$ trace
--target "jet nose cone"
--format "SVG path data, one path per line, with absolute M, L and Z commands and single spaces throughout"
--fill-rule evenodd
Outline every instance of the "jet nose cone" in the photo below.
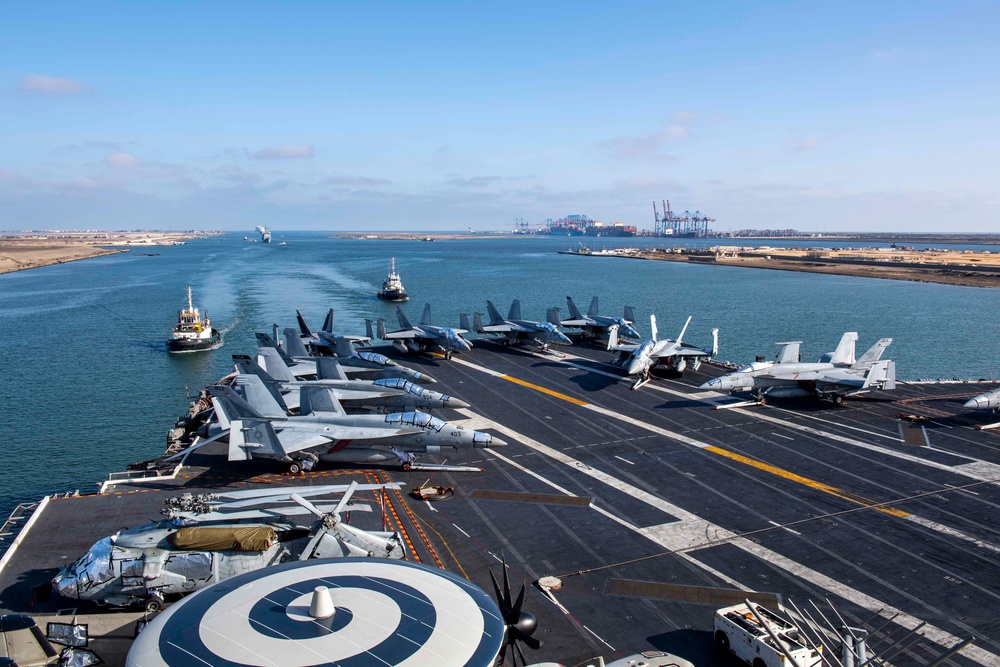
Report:
M 447 407 L 455 409 L 467 409 L 471 407 L 468 403 L 460 399 L 453 397 L 445 397 L 444 401 Z
M 714 379 L 708 381 L 701 384 L 698 388 L 702 390 L 714 390 L 719 385 L 718 380 Z
M 435 379 L 430 376 L 423 373 L 418 372 L 413 375 L 413 380 L 418 380 L 423 383 L 438 383 Z
M 964 403 L 964 408 L 977 409 L 989 409 L 989 401 L 987 395 L 983 395 L 975 396 Z
M 507 446 L 507 442 L 495 436 L 493 436 L 489 445 L 490 447 L 494 447 Z

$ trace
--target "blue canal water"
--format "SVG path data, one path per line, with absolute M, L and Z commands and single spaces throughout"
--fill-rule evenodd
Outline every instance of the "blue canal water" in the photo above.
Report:
M 640 331 L 649 334 L 649 314 L 655 312 L 661 334 L 675 336 L 689 314 L 694 317 L 684 340 L 708 346 L 712 327 L 720 328 L 720 359 L 740 362 L 775 353 L 774 340 L 803 340 L 804 360 L 833 349 L 843 331 L 859 331 L 859 354 L 881 336 L 895 339 L 887 355 L 897 361 L 899 378 L 988 377 L 1000 372 L 1000 290 L 738 268 L 556 254 L 579 241 L 571 238 L 481 238 L 433 242 L 339 239 L 324 233 L 276 233 L 273 245 L 245 242 L 242 234 L 229 234 L 176 246 L 135 251 L 0 276 L 0 446 L 0 517 L 5 517 L 16 503 L 36 500 L 47 493 L 71 490 L 93 491 L 108 472 L 163 453 L 166 432 L 201 387 L 231 371 L 231 354 L 255 352 L 254 332 L 295 325 L 295 308 L 317 329 L 329 307 L 335 308 L 339 332 L 362 334 L 366 318 L 386 317 L 395 328 L 394 306 L 374 297 L 393 255 L 411 298 L 404 311 L 416 322 L 425 302 L 433 303 L 434 324 L 458 325 L 460 312 L 483 312 L 488 298 L 505 314 L 512 298 L 520 298 L 524 317 L 543 319 L 548 306 L 564 307 L 569 294 L 584 311 L 593 295 L 600 296 L 602 313 L 620 314 L 623 304 L 635 306 Z M 191 286 L 196 303 L 224 333 L 224 347 L 213 352 L 168 356 L 163 345 Z M 665 244 L 657 239 L 587 239 L 592 248 Z

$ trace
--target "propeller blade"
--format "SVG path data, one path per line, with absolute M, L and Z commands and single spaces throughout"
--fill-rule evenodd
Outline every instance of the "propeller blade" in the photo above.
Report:
M 347 504 L 358 486 L 357 482 L 352 481 L 350 485 L 337 505 L 334 514 L 338 515 Z
M 308 510 L 319 518 L 323 518 L 324 514 L 312 503 L 296 493 L 294 493 L 289 497 L 297 503 Z

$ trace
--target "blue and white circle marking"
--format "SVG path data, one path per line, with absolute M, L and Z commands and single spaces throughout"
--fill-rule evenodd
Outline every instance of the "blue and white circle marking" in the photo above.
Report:
M 176 604 L 146 627 L 133 646 L 127 664 L 131 667 L 204 664 L 223 667 L 310 667 L 324 665 L 355 667 L 395 665 L 414 667 L 422 665 L 492 666 L 503 641 L 504 625 L 494 600 L 476 586 L 448 572 L 400 561 L 347 558 L 286 564 L 236 577 L 208 588 Z M 313 589 L 320 585 L 328 587 L 337 612 L 329 619 L 315 619 L 307 615 Z

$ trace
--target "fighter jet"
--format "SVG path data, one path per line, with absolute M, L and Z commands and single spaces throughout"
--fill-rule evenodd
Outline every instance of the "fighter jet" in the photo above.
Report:
M 473 329 L 480 334 L 500 334 L 505 345 L 533 344 L 538 346 L 543 351 L 547 350 L 551 344 L 572 345 L 572 341 L 556 328 L 560 324 L 557 308 L 549 308 L 547 321 L 532 321 L 522 319 L 519 300 L 515 299 L 511 305 L 507 319 L 502 318 L 499 312 L 491 301 L 486 301 L 490 318 L 489 324 L 482 324 L 482 313 L 475 313 Z M 468 315 L 463 313 L 461 317 L 463 326 L 467 323 Z
M 1000 389 L 996 389 L 976 396 L 967 401 L 963 407 L 980 410 L 996 410 L 1000 409 Z
M 281 401 L 288 409 L 298 409 L 300 401 L 300 388 L 314 386 L 330 388 L 344 407 L 384 413 L 418 409 L 447 408 L 457 409 L 470 407 L 467 403 L 451 396 L 428 390 L 403 378 L 391 378 L 372 380 L 350 380 L 336 357 L 316 357 L 318 380 L 297 380 L 288 367 L 274 349 L 264 348 L 259 351 L 266 360 L 269 371 L 263 368 L 247 355 L 232 355 L 237 373 L 258 376 L 267 386 L 276 388 L 281 394 Z
M 333 345 L 333 349 L 345 373 L 352 379 L 374 380 L 392 378 L 400 378 L 427 383 L 436 383 L 434 379 L 428 375 L 397 363 L 384 355 L 368 351 L 357 351 L 354 346 L 359 339 L 354 337 L 332 336 L 326 340 Z M 257 363 L 268 371 L 267 361 L 260 351 L 264 349 L 274 349 L 296 378 L 318 375 L 318 370 L 315 357 L 310 356 L 293 328 L 285 328 L 284 333 L 284 347 L 278 345 L 275 339 L 264 333 L 257 333 L 258 351 Z
M 584 339 L 591 339 L 600 336 L 610 335 L 611 328 L 617 327 L 619 337 L 635 339 L 640 339 L 641 335 L 632 326 L 634 319 L 634 310 L 632 306 L 624 306 L 623 317 L 599 316 L 598 297 L 594 296 L 586 316 L 582 315 L 572 298 L 567 296 L 567 303 L 571 317 L 559 323 L 564 327 L 582 328 Z
M 330 307 L 321 329 L 315 332 L 310 329 L 300 311 L 296 309 L 296 317 L 300 332 L 299 338 L 305 347 L 318 354 L 335 354 L 336 340 L 342 338 L 349 341 L 353 344 L 359 343 L 363 345 L 370 342 L 370 337 L 358 336 L 347 336 L 336 334 L 334 330 L 334 309 Z
M 895 388 L 895 363 L 890 360 L 881 361 L 881 356 L 892 341 L 891 337 L 881 339 L 855 362 L 855 342 L 858 338 L 856 331 L 844 334 L 836 350 L 822 357 L 816 363 L 801 362 L 799 352 L 800 341 L 778 343 L 783 346 L 773 362 L 756 362 L 743 366 L 735 372 L 706 382 L 699 388 L 721 392 L 753 391 L 761 402 L 765 396 L 782 397 L 816 396 L 840 404 L 845 396 L 860 394 L 878 389 L 891 390 Z
M 206 388 L 212 400 L 220 429 L 229 435 L 228 460 L 247 460 L 253 458 L 270 458 L 288 463 L 292 472 L 302 471 L 304 461 L 317 462 L 379 463 L 396 459 L 406 468 L 414 467 L 415 453 L 439 454 L 443 448 L 451 450 L 503 446 L 505 442 L 486 433 L 451 424 L 423 412 L 411 411 L 388 414 L 364 414 L 348 415 L 329 389 L 318 387 L 307 387 L 300 390 L 300 416 L 291 418 L 257 376 L 238 375 L 235 382 L 242 395 L 231 387 L 215 385 Z M 438 468 L 430 464 L 421 464 L 421 468 Z
M 468 329 L 435 326 L 431 324 L 431 311 L 430 304 L 426 303 L 419 325 L 414 326 L 408 320 L 400 307 L 396 308 L 397 318 L 401 329 L 387 333 L 384 318 L 378 318 L 377 329 L 378 337 L 383 340 L 391 340 L 394 348 L 403 353 L 408 351 L 417 352 L 440 349 L 444 353 L 445 359 L 450 359 L 453 353 L 472 350 L 472 343 L 461 336 L 466 333 Z M 372 337 L 372 320 L 366 320 L 369 337 Z
M 185 594 L 248 571 L 291 560 L 353 556 L 401 559 L 406 556 L 404 541 L 398 532 L 366 531 L 343 522 L 341 516 L 352 511 L 372 511 L 368 504 L 349 504 L 354 492 L 400 488 L 400 484 L 352 484 L 279 488 L 221 492 L 168 498 L 162 511 L 168 519 L 143 524 L 101 539 L 82 558 L 63 568 L 52 581 L 53 590 L 65 597 L 118 606 L 145 605 L 146 611 L 159 611 L 167 595 Z M 343 496 L 335 505 L 315 505 L 308 498 L 342 492 Z M 313 513 L 317 519 L 307 526 L 295 524 L 288 517 Z
M 718 351 L 718 328 L 712 329 L 713 345 L 711 351 L 681 342 L 692 317 L 689 316 L 677 339 L 659 339 L 655 315 L 650 315 L 652 339 L 639 344 L 619 342 L 617 329 L 610 329 L 608 349 L 618 351 L 619 355 L 612 363 L 626 370 L 627 374 L 639 376 L 632 387 L 634 391 L 650 381 L 650 369 L 659 364 L 667 364 L 681 374 L 687 367 L 689 359 L 693 370 L 697 371 L 702 360 L 714 356 Z

